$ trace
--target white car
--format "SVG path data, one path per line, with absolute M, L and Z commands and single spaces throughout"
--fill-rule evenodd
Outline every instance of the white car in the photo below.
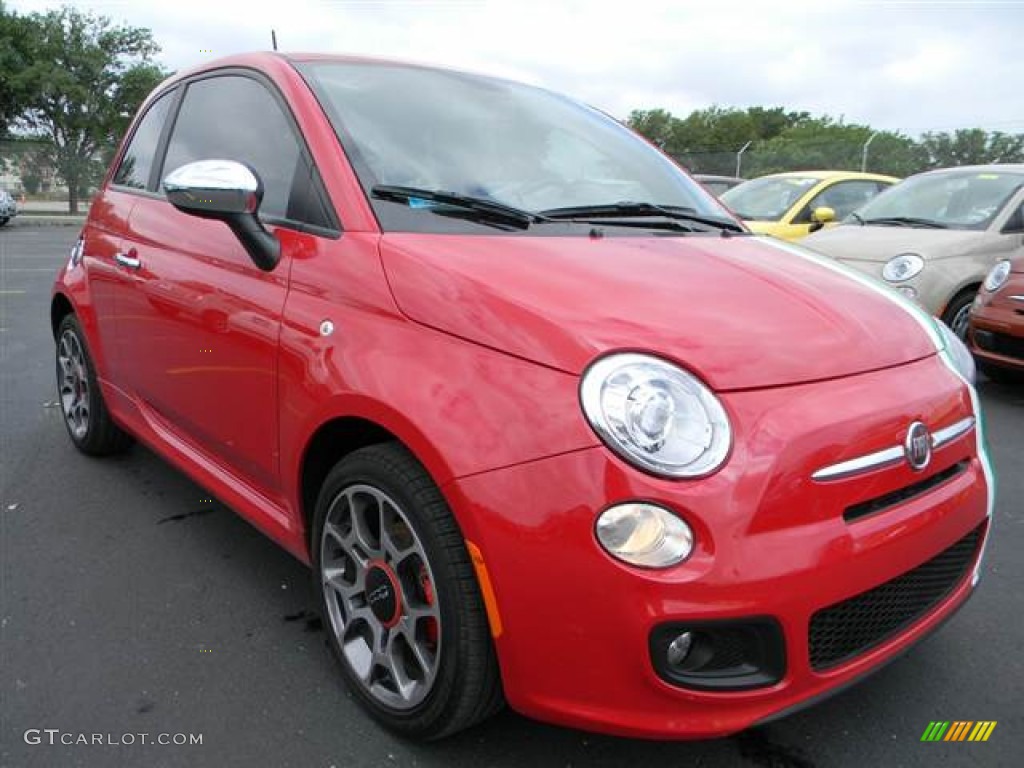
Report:
M 4 225 L 11 219 L 17 215 L 17 207 L 14 198 L 7 191 L 0 189 L 0 226 Z
M 803 240 L 803 244 L 884 282 L 941 319 L 961 337 L 965 339 L 970 308 L 985 277 L 997 261 L 1024 255 L 1024 164 L 1005 164 L 942 169 L 913 176 L 871 200 L 834 228 L 815 233 Z

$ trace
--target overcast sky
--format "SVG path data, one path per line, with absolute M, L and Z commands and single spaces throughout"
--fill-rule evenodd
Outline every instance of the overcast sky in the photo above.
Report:
M 270 48 L 270 28 L 276 29 L 280 50 L 368 54 L 429 62 L 512 77 L 562 91 L 622 118 L 635 108 L 664 107 L 679 115 L 708 106 L 783 106 L 909 133 L 979 126 L 994 130 L 1024 133 L 1024 0 L 996 2 L 869 2 L 862 0 L 647 2 L 640 0 L 501 0 L 376 0 L 249 0 L 97 0 L 73 4 L 125 23 L 150 28 L 162 49 L 161 62 L 171 70 L 188 67 L 229 53 Z M 8 5 L 22 13 L 60 6 L 45 0 L 14 0 Z

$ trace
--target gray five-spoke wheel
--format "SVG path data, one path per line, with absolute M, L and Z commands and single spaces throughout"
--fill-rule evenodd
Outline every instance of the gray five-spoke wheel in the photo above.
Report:
M 58 351 L 58 362 L 60 369 L 59 393 L 64 416 L 74 437 L 80 440 L 84 438 L 89 429 L 90 409 L 90 389 L 87 363 L 82 345 L 74 331 L 68 328 L 60 336 Z
M 424 547 L 405 513 L 391 497 L 371 485 L 353 484 L 341 490 L 329 506 L 320 541 L 320 577 L 331 628 L 338 640 L 343 657 L 365 690 L 379 703 L 396 710 L 409 710 L 421 703 L 429 693 L 437 676 L 441 647 L 441 618 L 432 574 Z

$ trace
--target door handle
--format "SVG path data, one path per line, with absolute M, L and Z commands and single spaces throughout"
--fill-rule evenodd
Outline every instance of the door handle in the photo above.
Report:
M 118 264 L 133 269 L 137 269 L 141 267 L 141 260 L 137 257 L 137 253 L 133 248 L 127 255 L 121 252 L 116 253 L 115 258 Z

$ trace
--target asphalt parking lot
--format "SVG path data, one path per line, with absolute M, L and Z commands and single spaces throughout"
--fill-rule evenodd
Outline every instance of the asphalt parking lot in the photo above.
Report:
M 486 724 L 441 743 L 426 746 L 399 741 L 369 720 L 345 691 L 315 616 L 305 568 L 149 451 L 138 447 L 121 459 L 96 461 L 76 453 L 66 436 L 55 398 L 48 306 L 51 279 L 77 236 L 77 227 L 29 226 L 18 220 L 0 235 L 0 766 L 389 766 L 775 766 L 1018 766 L 1024 747 L 1021 689 L 1024 678 L 1024 392 L 984 382 L 980 385 L 999 482 L 995 527 L 979 591 L 956 617 L 906 656 L 845 693 L 782 721 L 728 739 L 699 743 L 656 743 L 598 736 L 539 724 L 506 711 Z M 77 734 L 202 734 L 202 745 L 26 745 L 25 729 L 48 729 Z M 921 734 L 932 720 L 996 720 L 998 724 L 987 743 L 920 743 Z

